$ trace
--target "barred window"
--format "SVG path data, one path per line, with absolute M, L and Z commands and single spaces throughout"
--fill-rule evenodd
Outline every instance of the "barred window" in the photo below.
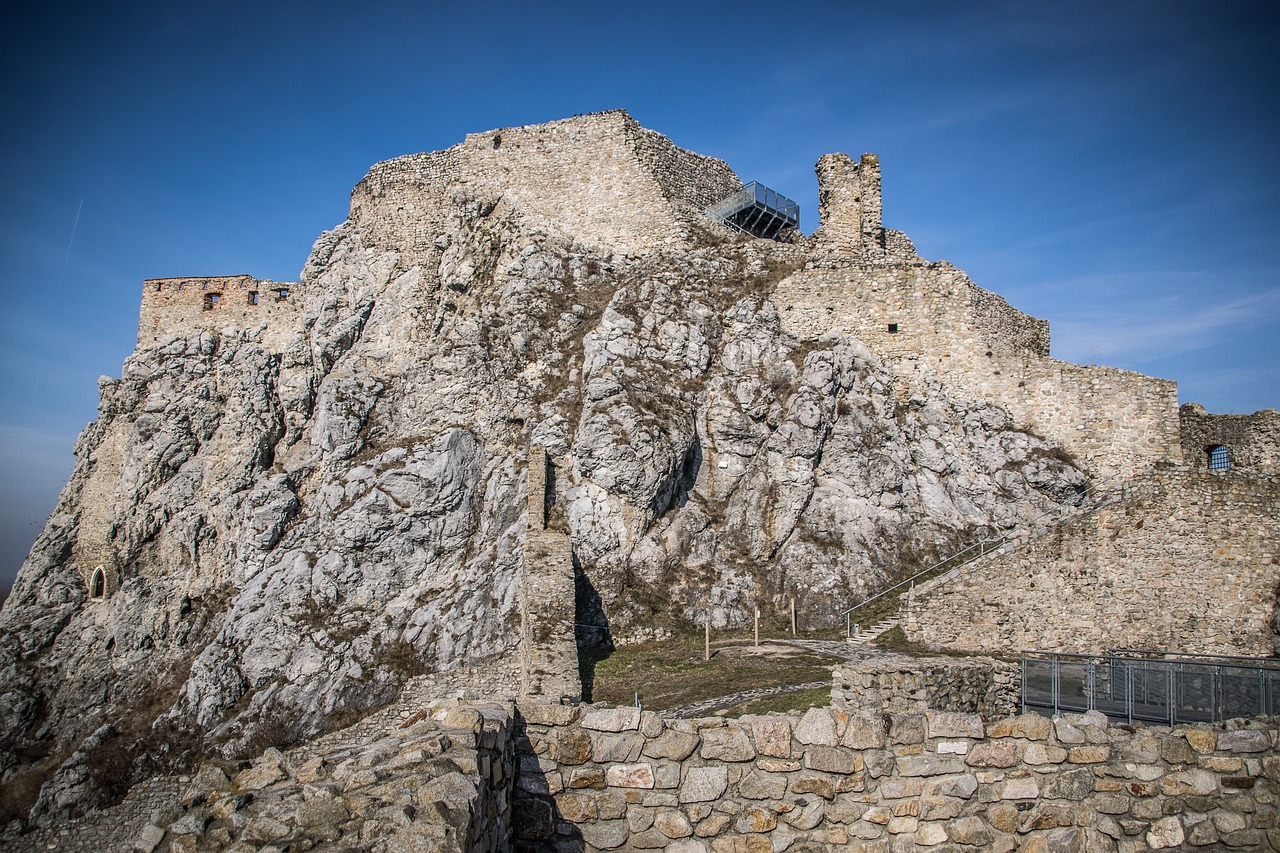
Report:
M 1224 445 L 1215 445 L 1205 449 L 1208 457 L 1208 469 L 1212 471 L 1215 470 L 1228 470 L 1230 466 L 1229 448 Z

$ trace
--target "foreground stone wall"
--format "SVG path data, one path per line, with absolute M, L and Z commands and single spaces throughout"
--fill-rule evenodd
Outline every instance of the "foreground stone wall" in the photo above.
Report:
M 1233 727 L 1152 728 L 1112 725 L 1097 713 L 1051 720 L 1030 714 L 985 725 L 979 715 L 954 713 L 899 714 L 813 709 L 806 713 L 734 719 L 663 720 L 657 714 L 632 708 L 597 709 L 524 703 L 524 722 L 513 816 L 518 850 L 665 849 L 682 853 L 771 853 L 775 851 L 974 849 L 1002 851 L 1133 850 L 1208 847 L 1280 849 L 1276 810 L 1280 765 L 1274 720 Z
M 867 659 L 846 661 L 833 669 L 832 703 L 848 711 L 882 711 L 920 714 L 929 711 L 950 711 L 977 714 L 986 721 L 1015 714 L 1020 702 L 1021 674 L 1019 664 L 983 657 L 948 658 L 944 657 L 922 658 L 891 654 L 878 654 Z
M 297 331 L 301 296 L 298 284 L 260 280 L 248 275 L 151 279 L 144 280 L 139 319 L 138 346 L 145 346 L 181 334 L 202 330 L 218 330 L 229 327 L 239 329 L 261 329 L 269 350 L 281 351 L 288 338 Z
M 1176 728 L 1113 725 L 1096 712 L 1050 720 L 1033 713 L 986 723 L 976 714 L 937 712 L 910 714 L 818 708 L 802 713 L 670 721 L 651 711 L 522 701 L 517 705 L 433 700 L 405 703 L 286 753 L 273 748 L 240 767 L 207 765 L 192 777 L 152 779 L 104 814 L 5 840 L 6 849 L 88 851 L 133 849 L 147 853 L 311 849 L 395 851 L 570 851 L 668 849 L 674 853 L 759 853 L 848 850 L 1135 851 L 1154 849 L 1280 849 L 1277 815 L 1280 762 L 1275 718 Z
M 1123 500 L 1077 518 L 1017 549 L 976 562 L 948 580 L 915 587 L 904 626 L 908 638 L 915 642 L 982 653 L 1013 649 L 1098 652 L 1117 647 L 1150 648 L 1179 652 L 1271 655 L 1277 639 L 1271 624 L 1280 577 L 1280 481 L 1217 476 L 1206 473 L 1174 472 L 1144 477 L 1127 486 Z

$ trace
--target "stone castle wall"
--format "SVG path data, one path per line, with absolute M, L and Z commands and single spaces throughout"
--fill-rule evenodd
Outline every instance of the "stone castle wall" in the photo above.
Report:
M 802 714 L 672 720 L 650 711 L 531 702 L 476 705 L 420 699 L 404 701 L 349 728 L 286 752 L 271 748 L 239 773 L 209 763 L 191 777 L 155 779 L 134 789 L 124 803 L 77 822 L 15 838 L 14 851 L 57 849 L 80 853 L 115 850 L 387 849 L 462 853 L 661 849 L 676 853 L 767 853 L 797 851 L 1128 851 L 1155 849 L 1280 849 L 1277 809 L 1280 769 L 1275 718 L 1173 728 L 1113 725 L 1097 713 L 1048 720 L 1033 713 L 986 723 L 976 714 L 937 712 L 910 714 L 816 708 Z
M 877 711 L 920 714 L 941 710 L 976 714 L 986 721 L 1015 714 L 1020 702 L 1021 672 L 1019 664 L 985 657 L 918 657 L 887 653 L 878 653 L 865 659 L 845 661 L 833 669 L 832 703 L 848 711 Z
M 447 198 L 460 191 L 504 199 L 532 221 L 587 243 L 616 251 L 635 251 L 661 246 L 676 247 L 688 239 L 691 216 L 700 216 L 700 208 L 738 187 L 739 180 L 724 162 L 683 150 L 659 134 L 643 128 L 620 109 L 527 127 L 499 129 L 467 136 L 464 142 L 446 151 L 398 158 L 377 164 L 352 192 L 350 220 L 369 230 L 374 237 L 398 248 L 427 247 L 436 237 Z
M 298 284 L 260 280 L 248 275 L 149 279 L 144 281 L 140 309 L 138 345 L 143 346 L 159 342 L 175 335 L 203 330 L 217 330 L 225 328 L 260 329 L 268 346 L 278 350 L 297 329 L 301 296 Z
M 1015 550 L 981 559 L 949 579 L 917 587 L 907 606 L 906 635 L 914 642 L 982 653 L 1020 648 L 1096 653 L 1119 647 L 1162 649 L 1172 652 L 1272 655 L 1276 650 L 1272 623 L 1280 577 L 1280 480 L 1175 472 L 1148 475 L 1126 486 L 1124 499 L 1077 518 Z
M 1280 413 L 1273 409 L 1265 409 L 1249 415 L 1223 415 L 1211 414 L 1198 404 L 1191 403 L 1182 406 L 1180 410 L 1182 451 L 1185 464 L 1194 471 L 1208 471 L 1208 451 L 1214 446 L 1227 446 L 1230 466 L 1226 471 L 1214 473 L 1235 475 L 1274 476 L 1280 474 Z
M 777 850 L 864 851 L 959 850 L 1134 850 L 1216 845 L 1253 850 L 1280 843 L 1276 813 L 1280 768 L 1274 720 L 1231 730 L 1206 725 L 1171 729 L 1111 725 L 1098 713 L 1049 720 L 1033 713 L 986 724 L 978 715 L 949 712 L 903 714 L 819 708 L 800 714 L 670 721 L 638 708 L 596 709 L 522 703 L 525 739 L 518 744 L 517 786 L 512 812 L 517 848 L 536 852 L 578 848 L 605 850 L 663 849 L 685 853 L 770 853 Z
M 886 264 L 876 265 L 851 263 L 816 266 L 797 273 L 778 285 L 775 296 L 785 329 L 802 339 L 814 340 L 837 328 L 861 339 L 888 363 L 900 381 L 899 396 L 906 403 L 914 387 L 938 380 L 959 399 L 987 402 L 1006 409 L 1017 423 L 1073 453 L 1096 478 L 1143 470 L 1160 461 L 1176 461 L 1180 456 L 1176 383 L 1109 367 L 1077 365 L 1049 358 L 1049 324 L 1015 310 L 1003 298 L 975 286 L 963 272 L 945 263 Z

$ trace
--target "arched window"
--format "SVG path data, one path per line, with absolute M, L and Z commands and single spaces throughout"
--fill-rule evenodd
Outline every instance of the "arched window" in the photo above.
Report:
M 93 572 L 90 583 L 90 597 L 94 599 L 99 599 L 104 597 L 105 593 L 105 573 L 103 567 L 99 566 Z
M 1206 452 L 1208 459 L 1208 469 L 1212 471 L 1224 471 L 1230 469 L 1230 459 L 1228 446 L 1223 445 L 1214 445 L 1206 448 Z

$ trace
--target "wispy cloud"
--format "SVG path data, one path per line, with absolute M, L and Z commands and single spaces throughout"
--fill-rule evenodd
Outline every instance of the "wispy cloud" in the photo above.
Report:
M 1072 295 L 1072 302 L 1062 304 L 1054 314 L 1053 337 L 1055 355 L 1073 361 L 1102 361 L 1128 359 L 1154 359 L 1210 347 L 1245 329 L 1273 328 L 1280 319 L 1280 286 L 1231 295 L 1208 275 L 1196 273 L 1138 273 L 1092 276 L 1046 285 Z

